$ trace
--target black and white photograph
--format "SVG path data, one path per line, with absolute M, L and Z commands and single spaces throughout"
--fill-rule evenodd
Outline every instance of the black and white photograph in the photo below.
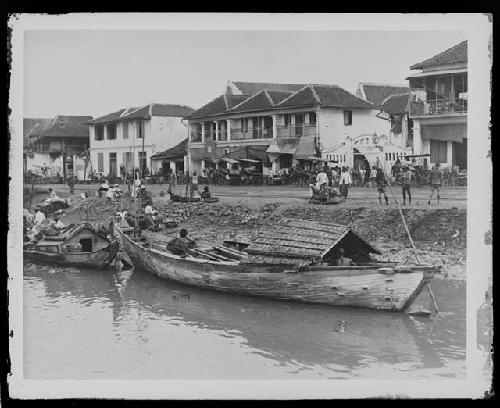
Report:
M 492 167 L 491 140 L 492 16 L 487 14 L 360 14 L 74 13 L 59 15 L 21 13 L 10 15 L 10 114 L 8 267 L 10 368 L 8 383 L 10 398 L 213 399 L 486 398 L 492 390 Z

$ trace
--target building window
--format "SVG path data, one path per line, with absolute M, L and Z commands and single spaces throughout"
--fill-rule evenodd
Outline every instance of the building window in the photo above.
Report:
M 129 136 L 128 131 L 128 122 L 124 122 L 122 123 L 123 139 L 128 139 Z
M 430 159 L 431 163 L 447 163 L 447 141 L 443 141 L 433 140 L 431 138 L 430 143 Z
M 144 122 L 142 121 L 137 121 L 137 138 L 143 138 L 144 136 Z
M 287 127 L 289 126 L 291 122 L 290 118 L 291 118 L 289 114 L 285 114 L 284 117 L 284 126 Z
M 309 123 L 311 126 L 315 126 L 316 124 L 316 113 L 314 112 L 310 112 L 309 115 Z
M 97 154 L 98 164 L 98 172 L 101 172 L 101 174 L 104 170 L 104 155 L 103 153 L 99 153 Z
M 67 124 L 65 122 L 61 122 L 59 123 L 58 124 L 58 128 L 65 128 L 65 124 Z
M 109 155 L 109 174 L 111 177 L 115 177 L 117 174 L 117 156 L 116 152 L 110 152 Z
M 104 126 L 102 125 L 96 125 L 95 128 L 95 139 L 96 141 L 100 141 L 104 139 Z
M 352 111 L 350 110 L 344 110 L 344 124 L 345 126 L 349 126 L 352 125 Z
M 147 166 L 147 152 L 138 152 L 139 164 L 139 168 L 143 174 Z
M 108 124 L 107 127 L 107 138 L 108 140 L 112 140 L 116 139 L 116 124 L 112 123 L 114 124 Z

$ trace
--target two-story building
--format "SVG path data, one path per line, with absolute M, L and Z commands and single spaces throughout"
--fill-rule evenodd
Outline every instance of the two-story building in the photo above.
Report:
M 24 154 L 24 164 L 25 170 L 30 170 L 34 173 L 42 174 L 51 177 L 59 175 L 65 178 L 75 176 L 79 179 L 84 179 L 85 162 L 79 155 L 89 147 L 89 131 L 87 123 L 93 116 L 67 116 L 59 115 L 51 120 L 24 121 L 25 125 L 30 127 L 25 136 L 27 145 Z
M 182 117 L 191 114 L 194 110 L 188 106 L 152 103 L 148 105 L 135 108 L 126 108 L 97 118 L 89 121 L 90 141 L 90 160 L 93 171 L 104 176 L 119 176 L 121 165 L 130 173 L 136 168 L 152 171 L 151 157 L 156 154 L 181 142 L 187 135 L 187 125 L 182 124 Z
M 376 132 L 381 133 L 388 132 L 388 122 L 377 117 L 378 110 L 373 104 L 354 95 L 336 85 L 314 84 L 284 84 L 237 82 L 229 81 L 225 92 L 188 116 L 189 126 L 189 142 L 188 147 L 189 171 L 199 171 L 208 166 L 212 167 L 229 165 L 234 160 L 251 161 L 261 167 L 263 172 L 275 173 L 299 163 L 306 165 L 316 159 L 324 152 L 339 144 L 344 138 L 346 133 L 356 135 Z
M 467 77 L 467 41 L 464 41 L 420 63 L 412 65 L 409 69 L 421 71 L 408 77 L 411 93 L 418 96 L 422 103 L 411 106 L 410 113 L 410 118 L 413 122 L 413 148 L 415 154 L 430 154 L 428 165 L 439 163 L 444 166 L 452 166 L 457 165 L 462 169 L 467 168 L 467 93 L 468 88 Z

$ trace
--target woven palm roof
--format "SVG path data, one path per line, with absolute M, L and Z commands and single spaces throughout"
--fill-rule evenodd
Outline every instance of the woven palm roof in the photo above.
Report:
M 278 223 L 260 231 L 256 239 L 245 250 L 249 255 L 246 263 L 296 264 L 303 265 L 320 261 L 332 251 L 335 247 L 349 239 L 356 247 L 358 251 L 365 254 L 374 253 L 381 253 L 347 226 L 339 224 L 295 219 L 281 219 Z
M 467 40 L 460 43 L 432 57 L 428 59 L 418 63 L 411 66 L 410 69 L 414 70 L 438 66 L 443 65 L 449 65 L 456 64 L 467 63 L 468 59 L 467 50 Z

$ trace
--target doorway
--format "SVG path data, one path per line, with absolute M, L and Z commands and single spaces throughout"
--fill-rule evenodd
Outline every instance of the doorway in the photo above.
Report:
M 92 239 L 90 238 L 82 238 L 84 239 L 80 239 L 79 243 L 80 243 L 82 250 L 82 252 L 92 252 Z
M 454 142 L 453 143 L 452 164 L 454 165 L 458 165 L 460 169 L 467 169 L 467 140 L 468 139 L 464 138 L 462 143 Z

